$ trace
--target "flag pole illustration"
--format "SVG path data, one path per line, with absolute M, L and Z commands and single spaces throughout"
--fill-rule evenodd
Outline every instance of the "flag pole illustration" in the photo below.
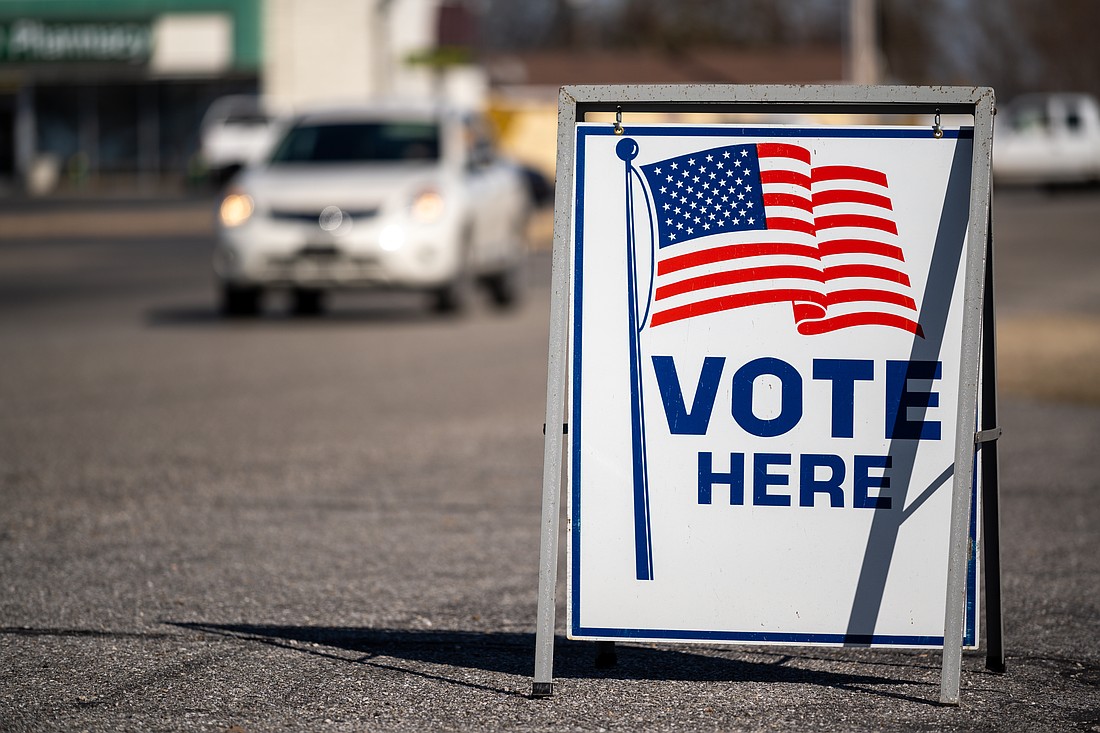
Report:
M 616 145 L 616 154 L 625 164 L 628 321 L 631 412 L 636 576 L 637 580 L 653 580 L 652 546 L 647 461 L 640 347 L 639 338 L 647 313 L 638 314 L 637 250 L 634 232 L 634 214 L 632 176 L 634 170 L 631 162 L 639 152 L 638 142 L 630 138 L 624 138 Z
M 637 140 L 625 137 L 616 144 L 616 155 L 625 163 L 627 278 L 636 579 L 653 580 L 653 556 L 641 352 L 642 331 L 748 307 L 790 303 L 795 333 L 812 337 L 854 327 L 884 327 L 923 337 L 897 225 L 887 175 L 882 171 L 854 164 L 816 164 L 811 149 L 795 143 L 769 141 L 726 144 L 635 166 L 640 150 Z M 644 294 L 639 285 L 635 190 L 643 192 L 651 240 L 650 273 Z

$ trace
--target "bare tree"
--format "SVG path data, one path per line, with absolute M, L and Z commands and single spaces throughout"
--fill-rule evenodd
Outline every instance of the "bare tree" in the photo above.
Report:
M 1023 28 L 1030 45 L 1030 54 L 1024 59 L 1013 55 L 1013 48 L 1003 48 L 1002 60 L 1014 60 L 1015 77 L 1012 81 L 1028 87 L 1047 90 L 1068 89 L 1100 93 L 1100 46 L 1097 42 L 1096 32 L 1100 25 L 1100 3 L 1095 0 L 1059 0 L 1053 3 L 1036 0 L 1014 0 L 1011 4 L 1015 6 L 1019 25 Z
M 847 0 L 680 0 L 671 3 L 664 0 L 482 0 L 485 45 L 491 48 L 521 48 L 584 45 L 678 49 L 702 46 L 726 45 L 739 47 L 815 43 L 839 43 L 844 25 L 843 12 Z
M 882 0 L 880 8 L 883 48 L 890 80 L 922 84 L 977 84 L 994 86 L 1002 100 L 1026 91 L 1077 90 L 1100 93 L 1100 46 L 1093 37 L 1100 24 L 1100 3 L 1095 0 L 1000 0 L 991 3 L 974 0 L 925 0 L 917 4 L 908 0 Z
M 1100 25 L 1100 0 L 877 0 L 877 15 L 885 82 L 925 84 L 977 84 L 994 86 L 1002 99 L 1029 90 L 1075 89 L 1100 93 L 1100 44 L 1093 38 Z M 601 47 L 653 48 L 673 52 L 706 46 L 749 47 L 812 44 L 842 44 L 845 40 L 850 0 L 561 0 L 471 0 L 480 11 L 483 46 L 490 49 Z

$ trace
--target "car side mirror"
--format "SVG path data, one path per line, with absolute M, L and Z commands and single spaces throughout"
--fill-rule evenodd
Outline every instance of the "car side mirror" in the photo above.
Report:
M 468 168 L 473 171 L 483 168 L 493 163 L 494 155 L 491 144 L 487 141 L 477 141 L 471 147 L 468 162 Z

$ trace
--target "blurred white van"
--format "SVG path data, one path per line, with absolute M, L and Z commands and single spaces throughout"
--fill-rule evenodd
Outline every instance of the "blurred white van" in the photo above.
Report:
M 261 160 L 273 145 L 276 135 L 276 115 L 266 108 L 259 97 L 250 95 L 234 95 L 219 98 L 212 103 L 203 118 L 200 131 L 200 156 L 212 180 L 220 185 L 232 178 L 241 168 Z
M 1014 100 L 998 112 L 995 128 L 993 164 L 994 181 L 1003 184 L 1024 184 L 1037 185 L 1100 182 L 1100 106 L 1091 95 L 1071 93 L 1027 94 Z

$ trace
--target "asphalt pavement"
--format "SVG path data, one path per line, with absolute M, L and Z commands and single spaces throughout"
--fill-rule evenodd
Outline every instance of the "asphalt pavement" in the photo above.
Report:
M 210 267 L 210 200 L 2 202 L 0 220 L 0 731 L 31 731 L 700 730 L 893 730 L 1100 731 L 1100 287 L 1100 191 L 1057 194 L 998 191 L 995 212 L 1001 381 L 1004 604 L 1008 673 L 987 672 L 981 651 L 964 656 L 961 707 L 939 707 L 939 654 L 838 649 L 622 644 L 614 668 L 595 669 L 593 645 L 558 639 L 553 698 L 531 699 L 550 271 L 544 248 L 532 255 L 529 300 L 515 312 L 479 305 L 463 319 L 434 317 L 417 295 L 338 296 L 322 318 L 293 318 L 277 299 L 259 320 L 226 321 L 217 316 Z

